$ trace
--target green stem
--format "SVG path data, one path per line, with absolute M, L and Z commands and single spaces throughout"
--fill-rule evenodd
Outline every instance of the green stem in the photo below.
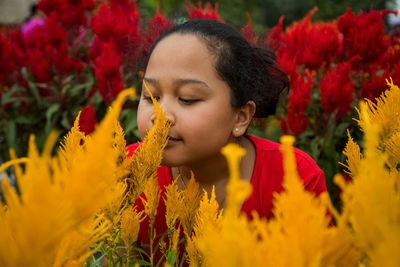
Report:
M 127 252 L 127 266 L 129 267 L 130 265 L 130 250 L 131 250 L 130 246 L 126 246 Z
M 154 261 L 153 244 L 154 239 L 153 232 L 154 222 L 154 218 L 150 218 L 150 230 L 149 228 L 150 234 L 149 232 L 150 240 L 150 260 L 151 266 L 154 266 L 153 260 Z

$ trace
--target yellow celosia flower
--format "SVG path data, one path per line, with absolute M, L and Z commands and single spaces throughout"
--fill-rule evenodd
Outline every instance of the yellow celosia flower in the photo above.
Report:
M 360 126 L 365 133 L 366 129 L 366 123 L 365 119 L 368 118 L 372 124 L 376 124 L 381 126 L 382 130 L 379 135 L 382 140 L 385 141 L 396 131 L 400 130 L 400 120 L 398 119 L 400 114 L 400 90 L 398 86 L 394 85 L 392 79 L 386 83 L 389 85 L 390 89 L 386 90 L 380 97 L 376 99 L 377 103 L 376 104 L 369 100 L 367 100 L 366 116 L 357 120 Z
M 143 191 L 145 198 L 142 198 L 142 201 L 145 208 L 145 212 L 148 217 L 149 217 L 151 221 L 154 221 L 155 216 L 157 213 L 157 208 L 159 203 L 161 191 L 159 187 L 158 180 L 156 174 L 153 174 L 147 182 L 145 186 Z
M 189 235 L 187 238 L 188 243 L 187 244 L 186 250 L 188 254 L 188 263 L 192 266 L 202 266 L 203 260 L 198 249 L 197 244 L 199 239 L 208 227 L 219 229 L 221 221 L 222 215 L 222 210 L 219 209 L 219 205 L 216 199 L 215 192 L 215 188 L 213 187 L 210 198 L 209 199 L 206 191 L 204 191 L 203 196 L 200 202 L 200 205 L 197 211 L 195 219 L 194 232 L 191 238 Z
M 104 237 L 110 226 L 110 222 L 101 215 L 99 215 L 95 220 L 91 219 L 81 224 L 78 229 L 75 230 L 68 233 L 62 240 L 59 247 L 58 247 L 53 267 L 62 266 L 82 266 L 86 261 L 90 257 L 97 251 L 95 250 L 89 250 L 89 248 Z
M 172 244 L 170 249 L 176 251 L 178 250 L 178 245 L 180 234 L 180 228 L 181 228 L 179 224 L 179 228 L 178 226 L 173 233 L 172 238 Z
M 80 131 L 79 122 L 81 113 L 80 111 L 74 122 L 73 126 L 70 130 L 64 137 L 64 143 L 61 143 L 59 150 L 65 161 L 64 165 L 65 164 L 71 164 L 75 160 L 73 156 L 74 154 L 79 153 L 76 151 L 81 150 L 79 151 L 83 150 L 86 139 L 87 138 L 84 133 Z
M 348 133 L 347 131 L 349 139 L 343 152 L 343 154 L 347 157 L 346 161 L 347 165 L 340 163 L 340 164 L 344 166 L 348 169 L 347 173 L 351 174 L 353 176 L 357 175 L 358 169 L 359 164 L 362 158 L 362 155 L 360 151 L 360 148 L 357 143 L 356 144 L 350 135 L 349 130 Z
M 294 141 L 294 137 L 283 137 L 282 142 L 282 151 L 284 155 L 284 169 L 285 173 L 284 182 L 285 191 L 275 196 L 275 207 L 274 211 L 275 217 L 268 222 L 259 218 L 255 213 L 254 218 L 250 223 L 245 215 L 239 215 L 233 216 L 234 212 L 224 213 L 220 227 L 209 227 L 205 225 L 202 236 L 190 246 L 195 247 L 196 243 L 200 251 L 200 256 L 204 260 L 205 266 L 321 266 L 356 266 L 359 257 L 346 222 L 339 224 L 338 228 L 330 227 L 327 212 L 329 197 L 324 193 L 319 200 L 312 194 L 305 190 L 297 174 L 295 158 L 291 146 Z M 238 175 L 239 165 L 237 159 L 236 164 L 232 164 L 236 169 Z M 228 194 L 236 194 L 233 190 Z M 241 203 L 238 198 L 237 203 Z M 297 203 L 301 203 L 300 208 Z
M 142 143 L 134 153 L 130 160 L 134 164 L 130 164 L 130 173 L 128 177 L 128 188 L 131 195 L 130 197 L 134 200 L 140 195 L 143 190 L 143 188 L 150 176 L 154 174 L 160 165 L 161 163 L 163 150 L 167 144 L 168 138 L 168 134 L 171 123 L 163 112 L 161 107 L 151 94 L 145 82 L 143 82 L 151 97 L 153 102 L 155 117 L 154 125 L 147 134 Z
M 389 140 L 384 144 L 386 152 L 391 159 L 392 162 L 390 163 L 394 166 L 395 166 L 400 163 L 400 130 L 399 130 L 391 136 Z
M 121 225 L 121 238 L 124 242 L 126 246 L 126 247 L 130 247 L 133 243 L 137 241 L 139 231 L 140 227 L 140 222 L 144 220 L 143 211 L 139 212 L 135 211 L 137 210 L 131 207 L 129 207 L 124 210 L 122 214 Z
M 239 166 L 240 160 L 246 153 L 244 149 L 235 144 L 228 144 L 221 150 L 222 154 L 226 157 L 228 164 L 230 175 L 229 182 L 227 186 L 227 194 L 226 198 L 227 200 L 227 204 L 225 210 L 226 214 L 232 214 L 232 216 L 238 216 L 240 208 L 242 202 L 250 196 L 252 189 L 250 184 L 240 179 L 239 172 Z
M 381 131 L 385 131 L 380 122 L 370 118 L 370 112 L 369 107 L 365 104 L 361 102 L 360 120 L 363 121 L 363 129 L 365 134 L 364 151 L 364 156 L 358 167 L 358 174 L 353 177 L 353 182 L 345 186 L 343 192 L 344 212 L 349 213 L 349 221 L 356 240 L 358 245 L 367 256 L 367 266 L 400 266 L 400 259 L 397 255 L 400 248 L 400 194 L 398 188 L 398 183 L 399 176 L 398 171 L 394 168 L 389 169 L 386 164 L 387 160 L 387 156 L 384 151 L 380 150 L 382 139 L 379 137 L 382 136 Z M 384 93 L 388 99 L 381 103 L 392 103 L 391 93 Z M 385 111 L 389 111 L 383 106 L 379 106 L 376 113 L 380 113 L 379 107 Z M 394 117 L 393 113 L 390 117 Z
M 164 200 L 166 207 L 166 223 L 169 230 L 172 231 L 175 229 L 176 222 L 179 214 L 179 212 L 183 207 L 182 208 L 183 203 L 183 199 L 182 192 L 179 190 L 175 180 L 173 183 L 165 187 L 165 196 Z
M 117 180 L 115 175 L 117 171 L 117 154 L 113 146 L 113 124 L 118 118 L 121 109 L 122 103 L 127 96 L 134 94 L 130 91 L 123 91 L 114 103 L 112 108 L 91 137 L 86 139 L 83 148 L 80 141 L 72 142 L 66 141 L 61 153 L 56 157 L 51 156 L 52 148 L 57 138 L 55 134 L 50 135 L 44 150 L 41 155 L 36 149 L 33 136 L 30 140 L 28 158 L 24 172 L 20 174 L 18 180 L 19 196 L 5 178 L 1 181 L 6 205 L 0 203 L 0 266 L 49 266 L 55 263 L 55 258 L 63 240 L 72 232 L 80 229 L 84 229 L 83 225 L 90 219 L 94 219 L 100 208 L 105 206 L 113 197 L 113 193 Z M 68 255 L 72 259 L 80 259 L 80 255 Z
M 324 192 L 318 199 L 311 193 L 305 190 L 296 170 L 296 163 L 292 147 L 294 142 L 294 138 L 290 136 L 285 136 L 281 138 L 281 150 L 283 154 L 284 176 L 283 186 L 285 190 L 279 194 L 275 195 L 274 208 L 274 217 L 267 225 L 269 236 L 265 247 L 268 261 L 273 266 L 333 266 L 341 259 L 348 259 L 344 266 L 354 266 L 358 259 L 350 256 L 355 255 L 353 247 L 349 242 L 351 233 L 343 231 L 338 231 L 338 228 L 329 227 L 329 223 L 330 219 L 327 215 L 329 197 Z M 299 207 L 296 203 L 301 203 L 301 210 Z M 339 229 L 346 229 L 344 224 L 344 227 Z
M 195 181 L 193 173 L 191 173 L 191 177 L 186 187 L 182 192 L 183 204 L 179 212 L 179 218 L 182 224 L 184 231 L 185 235 L 190 236 L 192 231 L 195 220 L 195 216 L 200 203 L 201 198 L 201 194 L 199 192 L 199 184 Z

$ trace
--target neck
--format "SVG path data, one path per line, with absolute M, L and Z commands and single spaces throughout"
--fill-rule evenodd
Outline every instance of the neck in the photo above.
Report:
M 193 172 L 195 178 L 198 183 L 205 186 L 215 184 L 222 180 L 228 179 L 229 175 L 229 170 L 227 165 L 226 160 L 223 155 L 219 155 L 219 156 L 193 164 L 177 167 L 185 180 L 190 179 L 190 172 Z

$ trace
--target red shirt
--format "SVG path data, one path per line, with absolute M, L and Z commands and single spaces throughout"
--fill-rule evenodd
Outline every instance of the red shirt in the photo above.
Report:
M 250 181 L 253 188 L 252 195 L 242 204 L 241 212 L 245 213 L 250 219 L 252 211 L 257 211 L 260 216 L 266 218 L 271 218 L 273 215 L 272 211 L 273 207 L 273 192 L 282 192 L 283 188 L 282 184 L 283 178 L 283 168 L 282 155 L 279 149 L 280 144 L 268 140 L 248 135 L 247 136 L 253 143 L 255 147 L 256 155 L 255 163 L 253 173 Z M 295 155 L 298 173 L 304 184 L 305 189 L 318 195 L 322 192 L 327 191 L 323 172 L 308 154 L 298 149 L 294 148 Z M 167 229 L 165 219 L 165 206 L 162 195 L 156 217 L 155 227 L 157 235 L 164 233 Z M 172 177 L 170 168 L 165 166 L 160 166 L 157 172 L 159 184 L 163 195 L 165 186 L 172 184 Z M 148 228 L 142 226 L 138 238 L 148 244 Z M 128 155 L 130 157 L 138 146 L 137 142 L 127 147 Z M 144 209 L 140 201 L 135 202 L 139 209 Z M 149 224 L 145 219 L 141 226 Z

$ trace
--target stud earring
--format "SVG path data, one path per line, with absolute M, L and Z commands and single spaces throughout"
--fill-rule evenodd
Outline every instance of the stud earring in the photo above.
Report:
M 235 132 L 238 132 L 239 130 L 239 128 L 235 128 Z

